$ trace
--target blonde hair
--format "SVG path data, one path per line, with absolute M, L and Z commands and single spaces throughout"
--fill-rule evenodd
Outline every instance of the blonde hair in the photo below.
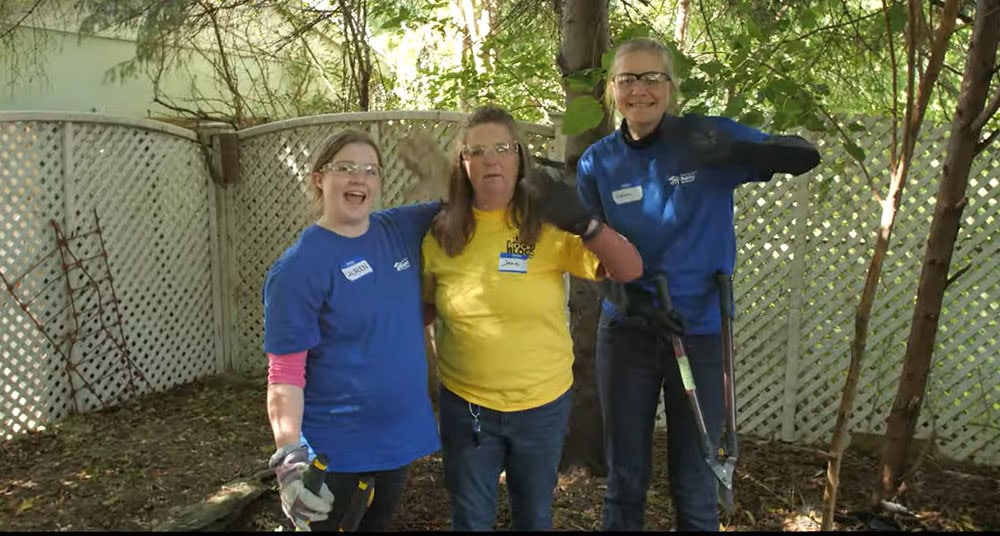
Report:
M 346 129 L 330 135 L 320 143 L 317 150 L 313 152 L 309 165 L 309 178 L 307 188 L 307 195 L 309 202 L 308 214 L 310 218 L 317 218 L 323 216 L 323 193 L 316 185 L 313 175 L 320 172 L 321 168 L 328 163 L 345 147 L 350 144 L 359 143 L 368 145 L 375 151 L 379 166 L 382 167 L 382 154 L 374 140 L 366 133 L 358 130 Z
M 679 84 L 675 75 L 673 58 L 669 50 L 659 41 L 649 38 L 641 37 L 629 40 L 619 45 L 616 49 L 611 69 L 606 78 L 604 97 L 608 110 L 616 110 L 613 78 L 617 74 L 616 70 L 618 62 L 624 56 L 636 52 L 652 52 L 660 55 L 664 66 L 664 70 L 669 76 L 667 83 L 671 88 L 668 95 L 667 112 L 676 115 L 679 111 L 679 103 L 680 95 Z

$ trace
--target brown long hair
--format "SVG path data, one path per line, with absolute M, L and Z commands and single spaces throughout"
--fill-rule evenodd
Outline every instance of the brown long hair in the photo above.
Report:
M 525 245 L 534 245 L 541 231 L 542 221 L 538 213 L 533 208 L 527 195 L 522 186 L 522 179 L 533 169 L 530 151 L 515 121 L 505 109 L 495 106 L 482 106 L 468 116 L 456 140 L 452 160 L 448 203 L 436 216 L 432 222 L 431 233 L 445 252 L 453 257 L 461 253 L 469 242 L 475 230 L 475 219 L 472 211 L 474 195 L 471 183 L 462 161 L 461 148 L 465 143 L 469 130 L 482 124 L 498 124 L 506 127 L 518 145 L 518 171 L 513 198 L 507 208 L 508 225 L 518 230 L 518 240 Z
M 381 151 L 371 136 L 364 132 L 351 129 L 346 129 L 334 133 L 325 138 L 317 147 L 309 160 L 309 178 L 307 186 L 307 194 L 309 201 L 309 217 L 321 217 L 323 213 L 323 194 L 315 185 L 314 174 L 319 172 L 320 168 L 332 160 L 345 146 L 356 143 L 369 145 L 375 152 L 377 157 L 379 166 L 383 165 Z

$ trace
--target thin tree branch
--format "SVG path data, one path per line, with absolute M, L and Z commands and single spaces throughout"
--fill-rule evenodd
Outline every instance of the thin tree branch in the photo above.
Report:
M 0 33 L 0 40 L 2 40 L 19 28 L 23 22 L 33 14 L 46 0 L 35 0 L 34 4 L 15 22 L 6 30 L 2 33 Z
M 970 25 L 974 23 L 973 17 L 960 12 L 955 16 L 964 23 Z M 931 0 L 930 2 L 933 6 L 941 8 L 945 6 L 944 0 Z
M 211 10 L 203 2 L 203 0 L 199 0 L 199 5 L 206 9 L 206 13 L 211 21 L 212 27 L 219 53 L 224 81 L 233 97 L 233 103 L 235 119 L 238 123 L 242 124 L 244 117 L 244 104 L 235 75 L 232 70 L 223 41 L 215 10 Z
M 1000 130 L 995 130 L 990 134 L 982 141 L 976 145 L 975 152 L 977 155 L 987 148 L 990 144 L 1000 136 Z
M 718 48 L 714 39 L 711 32 L 711 23 L 705 12 L 704 4 L 702 0 L 698 0 L 698 5 L 699 11 L 703 19 L 705 26 L 705 30 L 709 40 L 712 46 L 712 52 L 718 59 Z
M 883 10 L 886 28 L 886 38 L 888 46 L 891 69 L 891 78 L 892 90 L 891 94 L 892 102 L 892 113 L 891 152 L 890 165 L 891 169 L 895 169 L 897 164 L 898 136 L 898 125 L 899 121 L 898 104 L 898 86 L 897 60 L 891 26 L 888 7 L 886 0 L 882 0 Z
M 996 113 L 1000 107 L 1000 84 L 998 84 L 990 101 L 982 111 L 978 117 L 974 120 L 971 126 L 973 132 L 979 132 L 984 128 L 986 124 Z

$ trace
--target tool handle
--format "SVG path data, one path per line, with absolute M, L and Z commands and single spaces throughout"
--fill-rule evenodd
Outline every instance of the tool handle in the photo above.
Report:
M 338 532 L 352 532 L 356 531 L 374 498 L 374 478 L 370 476 L 361 476 L 358 481 L 357 486 L 352 496 L 346 513 L 338 528 Z
M 734 315 L 733 292 L 731 276 L 721 271 L 716 271 L 715 276 L 716 281 L 720 294 L 720 306 L 723 316 L 732 318 Z
M 673 308 L 670 297 L 668 282 L 665 274 L 659 272 L 654 278 L 654 282 L 656 286 L 657 294 L 661 301 L 661 306 L 668 311 Z
M 302 476 L 303 486 L 318 497 L 325 479 L 326 470 L 328 466 L 328 458 L 323 454 L 317 454 L 310 464 L 308 468 Z

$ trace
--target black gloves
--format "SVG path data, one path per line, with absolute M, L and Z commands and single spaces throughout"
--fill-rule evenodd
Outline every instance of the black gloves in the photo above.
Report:
M 579 235 L 586 240 L 591 236 L 585 236 L 593 218 L 582 206 L 573 187 L 556 176 L 558 172 L 545 168 L 532 170 L 522 181 L 522 185 L 532 204 L 540 213 L 544 220 L 567 232 Z
M 799 136 L 771 136 L 761 143 L 734 139 L 732 135 L 718 128 L 714 120 L 689 113 L 676 123 L 681 132 L 674 133 L 688 146 L 697 165 L 708 167 L 726 165 L 749 165 L 754 166 L 766 172 L 777 173 L 802 174 L 814 168 L 820 161 L 819 153 L 813 145 Z
M 687 325 L 682 315 L 674 309 L 666 310 L 661 306 L 654 303 L 652 294 L 629 285 L 624 285 L 609 281 L 597 282 L 597 288 L 601 295 L 612 303 L 618 311 L 622 313 L 623 317 L 618 323 L 619 326 L 662 333 L 673 333 L 683 337 L 686 333 Z
M 686 334 L 687 327 L 686 322 L 681 314 L 674 309 L 666 310 L 662 305 L 654 303 L 652 294 L 626 286 L 627 304 L 625 311 L 625 318 L 621 321 L 622 325 L 648 329 L 656 331 L 673 333 L 682 336 Z

